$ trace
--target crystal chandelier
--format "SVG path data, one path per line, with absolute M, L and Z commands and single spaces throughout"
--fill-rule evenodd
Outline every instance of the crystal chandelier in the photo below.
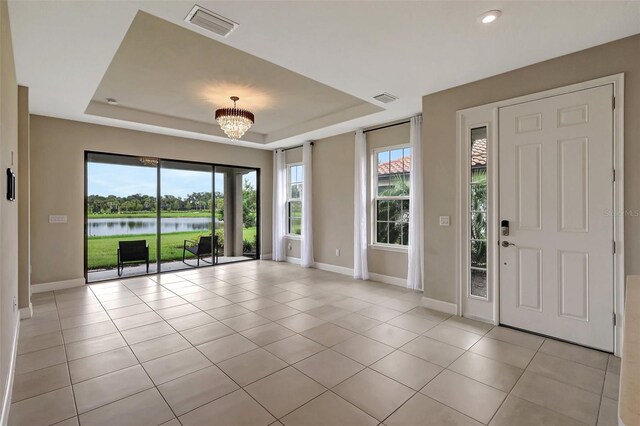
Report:
M 254 123 L 254 114 L 246 110 L 237 108 L 236 103 L 240 98 L 236 96 L 232 96 L 230 99 L 234 102 L 234 106 L 231 108 L 221 108 L 216 110 L 215 115 L 215 119 L 228 137 L 233 141 L 239 140 Z

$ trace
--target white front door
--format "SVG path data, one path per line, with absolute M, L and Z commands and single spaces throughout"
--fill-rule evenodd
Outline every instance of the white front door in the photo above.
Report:
M 614 309 L 613 204 L 613 85 L 606 85 L 594 88 L 506 107 L 499 109 L 499 146 L 500 220 L 509 222 L 509 236 L 500 236 L 500 323 L 551 336 L 607 351 L 613 351 L 614 337 L 613 313 Z

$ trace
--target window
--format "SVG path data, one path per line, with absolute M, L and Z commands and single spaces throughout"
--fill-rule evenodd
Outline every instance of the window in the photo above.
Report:
M 470 295 L 486 299 L 487 295 L 487 127 L 471 128 L 471 165 L 469 186 L 470 218 L 470 274 L 471 278 L 470 289 Z
M 411 154 L 411 147 L 393 147 L 375 151 L 374 156 L 375 161 L 374 168 L 374 227 L 374 244 L 408 246 L 410 176 Z
M 301 235 L 302 207 L 302 195 L 304 175 L 303 174 L 303 165 L 298 164 L 288 166 L 287 202 L 287 232 L 291 235 Z

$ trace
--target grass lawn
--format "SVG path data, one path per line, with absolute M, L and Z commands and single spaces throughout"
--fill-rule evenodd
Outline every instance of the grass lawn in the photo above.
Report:
M 150 262 L 156 262 L 156 234 L 141 234 L 137 235 L 129 235 L 98 237 L 92 237 L 88 238 L 88 270 L 111 268 L 117 267 L 117 253 L 118 241 L 125 241 L 145 239 L 149 246 Z M 161 243 L 162 260 L 167 261 L 182 260 L 183 244 L 185 239 L 193 240 L 197 241 L 200 236 L 207 234 L 202 232 L 179 232 L 173 233 L 162 234 Z M 250 241 L 255 241 L 256 231 L 256 227 L 244 229 L 243 238 Z M 194 258 L 194 256 L 187 252 L 187 258 Z
M 104 219 L 137 218 L 156 218 L 156 212 L 130 212 L 126 213 L 92 213 L 88 215 L 88 219 Z M 190 218 L 195 217 L 211 217 L 211 210 L 199 210 L 197 211 L 161 211 L 161 218 L 179 218 L 186 217 Z

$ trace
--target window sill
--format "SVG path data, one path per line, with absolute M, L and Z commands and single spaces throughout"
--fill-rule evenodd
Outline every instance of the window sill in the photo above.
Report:
M 384 245 L 385 244 L 369 244 L 369 248 L 376 250 L 404 253 L 408 253 L 408 247 L 406 246 Z
M 301 235 L 291 234 L 286 234 L 285 237 L 286 239 L 295 240 L 300 240 L 302 239 Z

